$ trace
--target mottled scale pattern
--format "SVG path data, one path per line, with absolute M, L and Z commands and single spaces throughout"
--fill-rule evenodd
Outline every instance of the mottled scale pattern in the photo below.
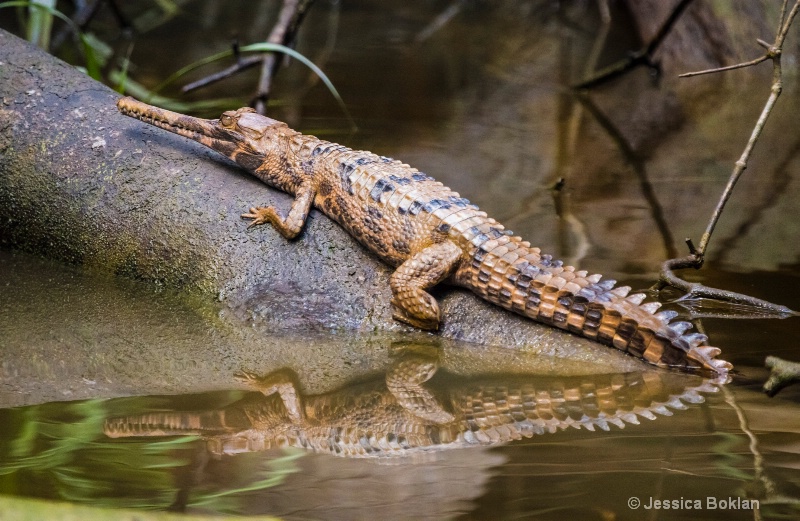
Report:
M 269 184 L 297 197 L 289 213 L 284 218 L 276 208 L 254 208 L 242 217 L 253 219 L 253 224 L 269 223 L 289 239 L 298 234 L 312 203 L 386 263 L 398 267 L 391 280 L 395 318 L 423 329 L 437 329 L 442 319 L 436 300 L 426 291 L 442 282 L 463 286 L 489 301 L 521 315 L 584 336 L 659 366 L 706 370 L 724 375 L 732 366 L 716 357 L 720 349 L 705 346 L 705 335 L 688 332 L 685 322 L 672 323 L 672 312 L 658 312 L 658 302 L 643 303 L 643 295 L 628 295 L 629 288 L 617 288 L 612 281 L 566 266 L 512 234 L 470 202 L 426 174 L 400 162 L 368 152 L 357 151 L 293 131 L 283 123 L 256 114 L 246 108 L 224 113 L 219 120 L 202 120 L 152 107 L 125 97 L 117 103 L 123 113 L 200 142 L 228 156 Z
M 193 433 L 204 437 L 211 452 L 219 455 L 259 451 L 280 447 L 296 447 L 343 457 L 366 458 L 388 458 L 477 445 L 494 445 L 566 429 L 609 430 L 612 425 L 622 429 L 627 424 L 638 424 L 640 418 L 653 419 L 658 415 L 671 415 L 673 410 L 686 409 L 686 403 L 701 403 L 704 399 L 702 394 L 716 392 L 719 382 L 698 377 L 647 372 L 586 377 L 524 379 L 519 377 L 475 379 L 427 389 L 432 406 L 447 414 L 437 417 L 417 413 L 421 410 L 397 395 L 388 376 L 386 382 L 370 382 L 319 395 L 302 397 L 305 418 L 292 420 L 278 395 L 252 395 L 221 410 L 201 412 L 157 413 L 110 419 L 105 422 L 104 431 L 110 437 L 175 435 Z M 404 384 L 415 388 L 420 381 L 411 379 Z
M 413 253 L 438 242 L 451 241 L 461 249 L 463 256 L 448 282 L 468 288 L 484 299 L 529 318 L 582 335 L 660 366 L 703 369 L 724 374 L 731 365 L 715 358 L 719 349 L 702 346 L 706 337 L 670 327 L 671 315 L 657 315 L 658 303 L 641 304 L 643 295 L 626 296 L 629 288 L 615 288 L 614 281 L 576 271 L 506 231 L 504 227 L 461 196 L 425 174 L 403 163 L 367 152 L 356 151 L 296 133 L 287 156 L 316 156 L 315 173 L 338 185 L 345 202 L 333 208 L 322 198 L 319 207 L 386 262 L 398 266 Z

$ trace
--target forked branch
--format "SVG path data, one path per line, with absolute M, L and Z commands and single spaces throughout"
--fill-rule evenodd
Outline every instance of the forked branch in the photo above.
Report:
M 678 19 L 693 0 L 680 0 L 649 43 L 640 49 L 629 53 L 627 57 L 612 64 L 598 71 L 592 76 L 573 86 L 574 89 L 588 89 L 598 86 L 624 74 L 637 67 L 643 65 L 657 70 L 658 66 L 653 62 L 653 55 L 670 32 Z
M 768 60 L 772 60 L 773 68 L 772 84 L 768 98 L 741 156 L 736 162 L 726 187 L 720 198 L 697 248 L 693 246 L 691 239 L 687 239 L 690 253 L 687 257 L 671 259 L 663 263 L 659 280 L 654 289 L 661 289 L 667 286 L 678 288 L 686 293 L 680 300 L 711 298 L 739 304 L 752 305 L 761 312 L 772 312 L 779 316 L 787 316 L 795 313 L 787 308 L 745 295 L 706 287 L 701 284 L 685 282 L 672 272 L 676 269 L 692 268 L 699 269 L 704 264 L 706 251 L 712 234 L 734 187 L 746 168 L 752 151 L 782 91 L 782 75 L 781 60 L 782 48 L 789 29 L 800 8 L 800 0 L 796 0 L 791 10 L 786 12 L 787 0 L 784 0 L 778 31 L 773 45 L 759 39 L 758 44 L 767 48 L 766 53 L 757 59 L 735 65 L 685 74 L 684 77 L 720 72 L 752 66 Z
M 272 86 L 272 80 L 281 61 L 273 51 L 258 56 L 242 57 L 237 52 L 238 44 L 234 42 L 234 54 L 237 60 L 235 64 L 221 71 L 212 74 L 186 85 L 181 89 L 185 93 L 206 86 L 237 74 L 254 66 L 261 65 L 261 72 L 254 102 L 255 109 L 259 114 L 264 114 Z M 267 42 L 287 46 L 293 39 L 305 15 L 314 0 L 284 0 L 276 22 L 267 38 Z

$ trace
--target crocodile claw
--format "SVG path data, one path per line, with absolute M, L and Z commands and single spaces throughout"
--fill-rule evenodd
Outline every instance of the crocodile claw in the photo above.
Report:
M 266 224 L 270 222 L 270 216 L 275 212 L 273 207 L 250 207 L 249 213 L 241 214 L 241 218 L 246 219 L 252 219 L 252 222 L 248 226 L 248 228 L 252 228 L 258 225 Z

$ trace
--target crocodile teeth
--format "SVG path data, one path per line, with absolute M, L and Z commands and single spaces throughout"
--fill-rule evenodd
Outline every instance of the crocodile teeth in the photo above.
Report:
M 636 305 L 640 305 L 646 297 L 646 295 L 641 293 L 637 293 L 635 294 L 629 295 L 627 298 L 628 301 Z
M 707 336 L 699 332 L 695 332 L 684 337 L 685 340 L 688 341 L 691 346 L 696 347 L 700 346 L 700 345 L 708 340 Z M 714 358 L 718 354 L 721 352 L 718 348 L 717 353 L 709 356 L 710 358 Z
M 607 291 L 613 289 L 615 284 L 616 284 L 616 280 L 611 279 L 607 279 L 597 284 L 599 285 L 598 286 Z
M 681 336 L 689 329 L 693 327 L 691 323 L 683 321 L 679 321 L 668 324 L 668 327 L 675 332 L 680 336 Z
M 593 284 L 597 283 L 601 280 L 602 276 L 601 274 L 592 274 L 594 275 L 587 276 L 586 279 L 588 282 Z
M 678 316 L 678 312 L 671 310 L 666 310 L 655 313 L 655 317 L 662 321 L 665 324 L 669 322 L 674 318 Z
M 623 298 L 627 296 L 631 289 L 631 287 L 627 286 L 621 286 L 616 288 L 611 291 L 612 294 Z
M 643 304 L 639 307 L 647 312 L 652 314 L 656 312 L 662 305 L 661 303 L 657 302 L 651 302 L 649 303 Z

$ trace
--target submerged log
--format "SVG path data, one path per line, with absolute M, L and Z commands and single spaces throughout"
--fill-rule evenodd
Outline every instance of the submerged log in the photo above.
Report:
M 391 271 L 323 215 L 313 210 L 301 237 L 289 242 L 268 226 L 248 231 L 239 215 L 253 204 L 289 207 L 290 197 L 266 186 L 211 151 L 196 143 L 118 114 L 115 104 L 118 94 L 14 36 L 0 32 L 0 247 L 20 250 L 98 271 L 145 281 L 215 304 L 236 323 L 258 324 L 266 331 L 302 328 L 308 330 L 411 331 L 391 318 L 389 279 Z M 641 369 L 642 364 L 609 348 L 518 317 L 483 302 L 467 292 L 447 289 L 440 292 L 444 322 L 438 336 L 482 344 L 521 348 L 538 353 L 588 362 L 587 373 L 613 367 L 620 371 Z

